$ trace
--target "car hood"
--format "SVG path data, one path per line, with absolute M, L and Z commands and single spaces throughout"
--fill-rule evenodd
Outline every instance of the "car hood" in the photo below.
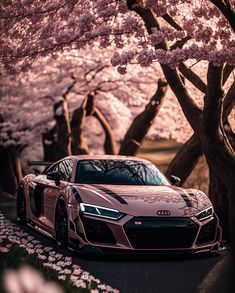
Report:
M 91 184 L 93 185 L 83 184 L 85 185 L 74 186 L 82 197 L 82 202 L 106 207 L 116 209 L 123 213 L 135 216 L 159 216 L 158 210 L 165 210 L 169 211 L 171 216 L 192 216 L 211 205 L 211 203 L 207 196 L 201 191 L 193 189 L 185 189 L 173 186 L 136 186 L 104 185 L 96 184 L 98 185 Z

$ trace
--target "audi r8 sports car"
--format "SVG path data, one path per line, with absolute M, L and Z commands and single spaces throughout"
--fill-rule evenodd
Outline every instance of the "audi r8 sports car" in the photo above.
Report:
M 221 230 L 217 216 L 209 199 L 202 191 L 191 189 L 184 189 L 176 186 L 179 180 L 177 177 L 171 176 L 171 184 L 166 177 L 152 164 L 148 160 L 132 157 L 98 155 L 94 156 L 83 155 L 79 156 L 70 156 L 48 166 L 43 173 L 37 176 L 33 174 L 26 175 L 19 186 L 17 194 L 17 213 L 18 221 L 23 224 L 28 224 L 37 230 L 55 239 L 60 246 L 69 247 L 78 251 L 121 252 L 161 252 L 201 252 L 218 250 L 221 239 Z

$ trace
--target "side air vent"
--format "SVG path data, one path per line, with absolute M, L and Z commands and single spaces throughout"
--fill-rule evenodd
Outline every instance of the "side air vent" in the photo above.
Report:
M 84 227 L 87 239 L 91 242 L 105 243 L 114 244 L 116 243 L 116 240 L 112 232 L 106 223 L 96 220 L 83 217 L 82 220 Z
M 196 244 L 204 244 L 210 242 L 214 240 L 216 235 L 216 220 L 214 219 L 209 222 L 205 224 L 202 226 L 200 231 L 199 234 Z

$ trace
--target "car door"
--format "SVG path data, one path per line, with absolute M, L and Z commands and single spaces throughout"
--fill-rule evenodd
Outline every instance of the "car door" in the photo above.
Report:
M 68 159 L 64 159 L 59 162 L 53 171 L 59 171 L 61 175 L 61 179 L 60 184 L 58 187 L 53 180 L 47 180 L 48 182 L 48 186 L 45 186 L 44 193 L 44 218 L 42 219 L 47 226 L 53 228 L 54 226 L 54 217 L 57 199 L 60 194 L 63 194 L 63 191 L 69 183 L 71 179 L 73 164 L 72 160 Z M 51 170 L 49 170 L 45 173 L 51 172 Z
M 29 196 L 30 208 L 32 213 L 34 217 L 39 218 L 43 216 L 44 214 L 44 199 L 45 189 L 49 190 L 48 189 L 48 187 L 52 187 L 54 186 L 53 182 L 50 182 L 47 178 L 46 173 L 58 170 L 58 165 L 56 164 L 52 166 L 51 166 L 45 174 L 41 174 L 35 177 L 31 182 L 29 186 Z

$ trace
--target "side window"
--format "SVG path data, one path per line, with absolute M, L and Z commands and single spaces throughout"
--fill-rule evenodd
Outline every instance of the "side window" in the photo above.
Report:
M 51 166 L 44 171 L 43 173 L 46 174 L 50 172 L 58 171 L 58 164 L 54 164 L 56 165 Z
M 70 182 L 72 174 L 73 166 L 73 161 L 71 160 L 65 160 L 61 161 L 58 165 L 58 170 L 61 174 L 62 175 L 62 179 L 63 181 L 67 181 Z

